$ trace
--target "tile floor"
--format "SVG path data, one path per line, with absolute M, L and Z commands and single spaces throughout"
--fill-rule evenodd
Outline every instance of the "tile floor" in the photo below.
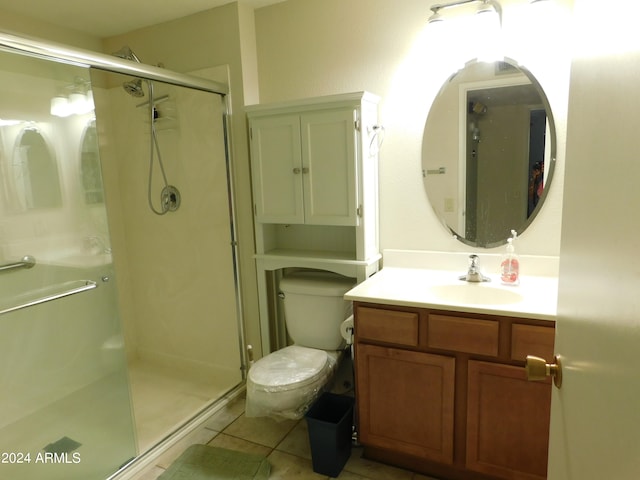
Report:
M 175 459 L 191 444 L 205 444 L 267 456 L 271 466 L 271 480 L 292 480 L 325 479 L 329 477 L 313 473 L 307 428 L 305 419 L 298 421 L 277 421 L 270 418 L 249 418 L 244 415 L 245 397 L 241 396 L 213 415 L 204 425 L 159 458 L 157 464 L 137 476 L 134 480 L 156 480 Z M 362 450 L 354 447 L 351 457 L 338 478 L 344 480 L 437 480 L 426 476 L 367 460 L 361 457 Z

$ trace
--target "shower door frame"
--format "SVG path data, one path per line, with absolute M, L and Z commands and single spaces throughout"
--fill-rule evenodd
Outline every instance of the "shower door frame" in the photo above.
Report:
M 246 381 L 247 363 L 247 355 L 245 347 L 245 334 L 243 320 L 242 298 L 239 274 L 239 259 L 233 166 L 230 144 L 231 140 L 231 102 L 228 84 L 167 70 L 162 68 L 134 62 L 109 55 L 73 47 L 32 37 L 15 35 L 0 30 L 0 51 L 31 56 L 42 59 L 110 72 L 123 74 L 220 95 L 223 101 L 223 127 L 227 191 L 230 210 L 229 222 L 236 303 L 236 318 L 240 356 L 242 381 Z M 111 478 L 118 476 L 134 463 L 138 463 L 142 458 L 153 455 L 161 445 L 157 445 L 148 451 L 143 452 L 130 463 L 114 474 Z M 207 407 L 205 410 L 195 414 L 195 418 L 207 411 Z M 215 404 L 220 398 L 212 401 L 208 408 Z
M 170 71 L 162 68 L 122 59 L 117 57 L 88 50 L 74 48 L 66 45 L 25 36 L 17 36 L 0 30 L 0 49 L 10 52 L 15 52 L 55 61 L 112 72 L 148 79 L 222 95 L 226 99 L 229 94 L 229 88 L 226 84 L 202 78 Z

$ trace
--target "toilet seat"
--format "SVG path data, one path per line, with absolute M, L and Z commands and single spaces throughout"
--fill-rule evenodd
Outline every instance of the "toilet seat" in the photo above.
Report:
M 303 417 L 307 410 L 320 393 L 324 390 L 333 377 L 342 352 L 327 351 L 294 345 L 292 345 L 272 353 L 264 357 L 250 367 L 247 377 L 247 393 L 245 411 L 246 417 L 273 416 L 277 418 L 299 419 Z
M 306 386 L 314 383 L 330 374 L 333 368 L 333 363 L 326 351 L 293 345 L 272 353 L 257 361 L 249 371 L 249 379 L 254 386 L 265 391 L 284 391 L 304 388 Z

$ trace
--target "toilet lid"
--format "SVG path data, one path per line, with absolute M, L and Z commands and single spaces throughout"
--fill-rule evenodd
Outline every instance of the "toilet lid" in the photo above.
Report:
M 305 384 L 312 383 L 322 376 L 326 375 L 326 369 L 330 363 L 327 353 L 321 350 L 292 345 L 272 353 L 257 361 L 249 370 L 249 380 L 257 385 L 278 390 L 285 390 L 289 388 L 299 388 Z

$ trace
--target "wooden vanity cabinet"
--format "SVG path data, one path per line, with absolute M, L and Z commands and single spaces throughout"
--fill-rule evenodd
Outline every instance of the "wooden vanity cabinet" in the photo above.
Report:
M 527 382 L 524 369 L 524 358 L 530 354 L 552 359 L 555 322 L 355 302 L 355 357 L 357 400 L 357 429 L 367 457 L 445 479 L 458 480 L 542 480 L 546 478 L 551 394 L 551 382 Z
M 488 474 L 501 479 L 518 479 L 537 480 L 546 479 L 551 395 L 551 382 L 528 382 L 522 367 L 473 360 L 469 360 L 468 368 L 467 415 L 466 424 L 466 467 L 471 470 Z
M 455 360 L 451 357 L 363 343 L 359 345 L 357 363 L 360 379 L 358 387 L 362 400 L 359 404 L 360 440 L 364 445 L 372 445 L 439 462 L 451 464 L 453 460 L 453 425 Z

